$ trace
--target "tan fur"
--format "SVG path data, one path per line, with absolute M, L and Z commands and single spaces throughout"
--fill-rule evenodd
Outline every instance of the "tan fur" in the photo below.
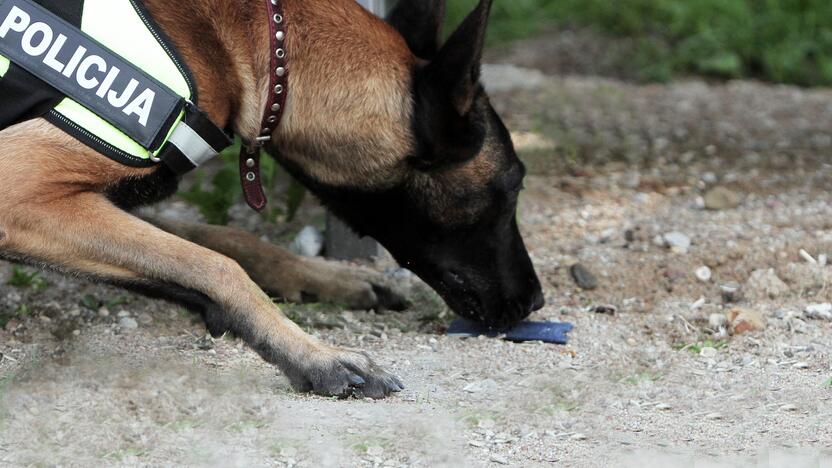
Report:
M 2 130 L 0 142 L 0 256 L 44 262 L 59 268 L 111 280 L 137 280 L 176 285 L 205 295 L 263 357 L 281 367 L 296 387 L 335 394 L 345 393 L 350 374 L 364 377 L 371 396 L 382 396 L 396 389 L 395 378 L 375 366 L 364 354 L 323 344 L 290 322 L 237 263 L 228 257 L 166 232 L 113 206 L 102 193 L 124 178 L 145 175 L 152 169 L 129 168 L 100 155 L 40 119 Z M 284 0 L 289 23 L 290 84 L 291 92 L 287 112 L 276 138 L 289 157 L 301 163 L 313 175 L 337 184 L 378 175 L 394 176 L 405 152 L 408 137 L 405 116 L 408 108 L 405 77 L 411 56 L 395 33 L 349 0 Z M 268 82 L 268 41 L 263 0 L 195 0 L 191 1 L 145 0 L 148 7 L 194 71 L 199 91 L 199 104 L 221 127 L 231 123 L 242 136 L 250 138 L 257 132 Z M 367 129 L 375 124 L 384 130 L 375 137 Z

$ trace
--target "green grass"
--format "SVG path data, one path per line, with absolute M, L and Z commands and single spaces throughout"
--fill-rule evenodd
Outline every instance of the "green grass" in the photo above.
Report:
M 676 349 L 690 351 L 691 353 L 698 354 L 705 348 L 712 347 L 710 348 L 721 349 L 727 347 L 728 343 L 725 341 L 719 341 L 705 340 L 700 342 L 678 345 Z
M 620 61 L 632 68 L 644 80 L 665 81 L 681 74 L 698 74 L 722 78 L 751 77 L 770 81 L 809 86 L 832 84 L 832 2 L 825 0 L 508 0 L 495 2 L 488 38 L 489 45 L 533 35 L 547 25 L 575 25 L 592 28 L 607 36 L 634 39 L 634 48 Z M 452 0 L 449 4 L 449 27 L 458 24 L 475 5 L 477 0 Z
M 205 171 L 201 170 L 196 171 L 196 181 L 190 189 L 180 193 L 181 198 L 198 208 L 208 224 L 225 225 L 229 223 L 229 211 L 234 205 L 242 200 L 242 192 L 239 176 L 239 161 L 240 141 L 221 154 L 222 167 L 209 179 Z M 306 189 L 290 176 L 285 190 L 278 199 L 283 201 L 282 205 L 274 202 L 279 173 L 279 166 L 271 157 L 262 157 L 261 162 L 261 176 L 264 189 L 269 196 L 270 203 L 261 215 L 266 221 L 274 223 L 282 216 L 287 221 L 293 221 L 306 196 Z
M 31 288 L 37 292 L 44 290 L 48 285 L 46 281 L 41 277 L 39 272 L 35 271 L 29 271 L 23 267 L 16 265 L 12 266 L 12 274 L 7 283 L 11 286 L 23 289 Z

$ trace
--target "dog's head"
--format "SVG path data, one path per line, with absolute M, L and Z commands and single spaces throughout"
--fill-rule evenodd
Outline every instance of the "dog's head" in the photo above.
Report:
M 361 234 L 372 236 L 384 245 L 400 263 L 413 271 L 434 288 L 457 314 L 500 329 L 518 322 L 543 305 L 542 290 L 517 225 L 515 209 L 526 170 L 514 151 L 510 135 L 479 82 L 481 57 L 491 1 L 484 0 L 443 46 L 439 40 L 444 13 L 444 0 L 402 0 L 387 20 L 401 34 L 416 57 L 411 75 L 412 118 L 408 125 L 408 148 L 395 181 L 385 187 L 345 188 L 321 183 L 303 169 L 295 171 L 330 208 Z

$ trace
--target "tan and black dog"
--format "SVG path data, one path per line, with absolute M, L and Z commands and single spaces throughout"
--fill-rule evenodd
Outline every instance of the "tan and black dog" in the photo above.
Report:
M 525 173 L 505 128 L 478 82 L 482 47 L 491 1 L 484 0 L 443 46 L 439 42 L 444 0 L 402 0 L 385 23 L 350 0 L 282 0 L 285 13 L 290 68 L 290 93 L 284 118 L 272 137 L 270 153 L 336 213 L 360 233 L 375 237 L 403 264 L 437 290 L 455 312 L 497 328 L 512 325 L 543 305 L 542 291 L 516 224 L 516 203 Z M 232 331 L 286 374 L 295 388 L 327 395 L 363 394 L 377 399 L 402 389 L 402 383 L 359 351 L 333 347 L 306 334 L 280 312 L 264 290 L 296 301 L 304 293 L 365 308 L 398 300 L 370 276 L 322 261 L 298 258 L 251 235 L 231 228 L 141 220 L 128 211 L 174 194 L 179 180 L 163 166 L 147 169 L 130 168 L 102 156 L 42 120 L 31 120 L 0 131 L 0 257 L 79 274 L 182 303 L 202 313 L 212 334 Z M 147 8 L 178 48 L 196 77 L 201 106 L 219 127 L 230 127 L 248 141 L 257 136 L 269 85 L 268 25 L 259 0 L 144 0 Z

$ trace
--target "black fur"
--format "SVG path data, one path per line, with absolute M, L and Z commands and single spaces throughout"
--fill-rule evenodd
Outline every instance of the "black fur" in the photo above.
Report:
M 107 198 L 114 204 L 122 209 L 129 211 L 136 208 L 153 204 L 173 196 L 178 188 L 180 178 L 165 165 L 160 165 L 156 170 L 149 174 L 141 177 L 132 177 L 123 179 L 106 191 Z

